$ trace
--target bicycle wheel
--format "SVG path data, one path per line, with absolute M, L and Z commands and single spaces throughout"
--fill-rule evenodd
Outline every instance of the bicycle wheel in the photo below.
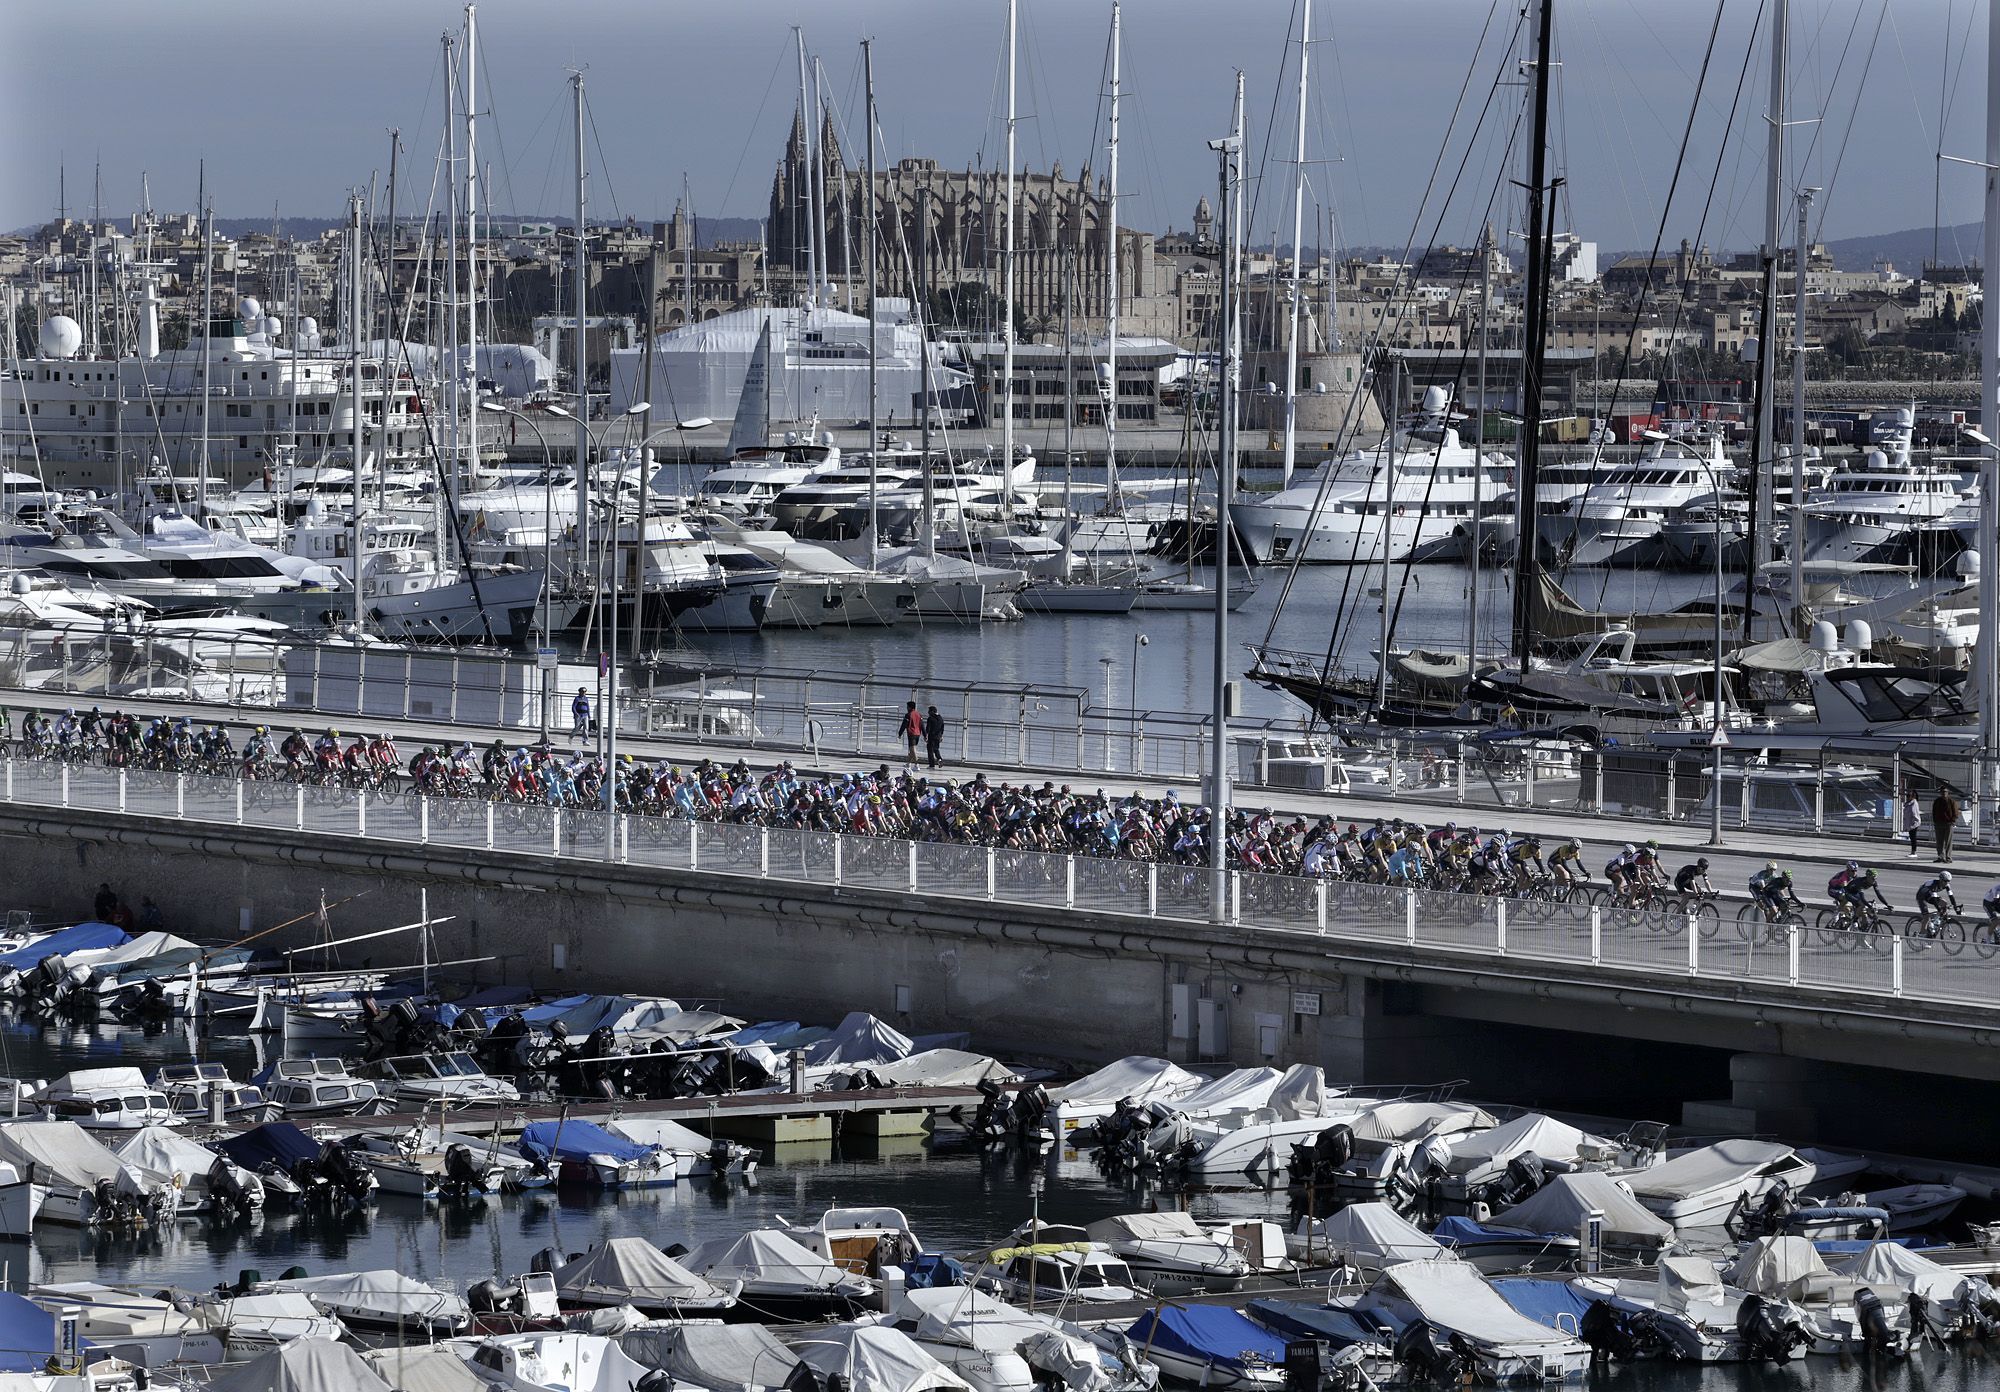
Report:
M 1692 907 L 1692 912 L 1700 938 L 1706 940 L 1713 939 L 1719 931 L 1720 923 L 1720 914 L 1718 906 L 1711 900 L 1704 899 L 1696 902 Z
M 1949 956 L 1957 956 L 1962 952 L 1966 944 L 1966 931 L 1962 921 L 1955 916 L 1942 919 L 1935 927 L 1935 936 L 1944 953 Z
M 1830 906 L 1819 909 L 1813 925 L 1822 932 L 1830 931 L 1843 925 L 1843 912 L 1837 907 Z
M 1760 907 L 1753 903 L 1747 903 L 1739 906 L 1735 916 L 1737 935 L 1746 942 L 1756 941 L 1765 916 Z

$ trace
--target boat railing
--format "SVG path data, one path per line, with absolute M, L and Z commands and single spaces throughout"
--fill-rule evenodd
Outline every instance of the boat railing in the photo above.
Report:
M 1843 1002 L 1877 1013 L 1906 1000 L 1931 1011 L 2000 1012 L 2000 974 L 1926 939 L 1708 919 L 1673 908 L 1633 911 L 1546 900 L 1525 900 L 1133 860 L 569 809 L 418 796 L 28 760 L 0 764 L 0 797 L 15 806 L 86 810 L 97 816 L 141 818 L 312 842 L 414 846 L 551 864 L 576 862 L 821 887 L 846 886 L 891 894 L 1168 922 L 1212 924 L 1211 891 L 1218 873 L 1225 925 L 1297 943 L 1363 945 L 1375 953 L 1509 964 L 1497 969 L 1525 973 L 1549 970 L 1584 979 L 1672 981 L 1674 990 Z

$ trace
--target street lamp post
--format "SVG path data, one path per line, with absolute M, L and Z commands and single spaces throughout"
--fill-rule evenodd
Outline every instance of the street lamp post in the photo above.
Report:
M 551 565 L 553 536 L 552 511 L 553 463 L 548 441 L 531 415 L 497 402 L 489 401 L 481 404 L 483 409 L 521 420 L 529 425 L 542 451 L 544 467 L 544 521 L 541 647 L 553 647 L 552 619 L 553 585 Z M 545 665 L 538 651 L 537 660 L 541 676 L 540 711 L 541 740 L 544 745 L 548 743 L 551 712 L 550 686 L 552 667 Z
M 1103 669 L 1105 702 L 1104 719 L 1104 768 L 1107 773 L 1113 771 L 1112 750 L 1112 713 L 1113 699 L 1112 690 L 1114 659 L 1108 655 L 1098 658 Z
M 1140 657 L 1142 649 L 1149 645 L 1149 637 L 1142 632 L 1134 634 L 1131 670 L 1130 674 L 1132 746 L 1130 760 L 1132 771 L 1135 775 L 1141 771 L 1141 738 L 1139 720 Z

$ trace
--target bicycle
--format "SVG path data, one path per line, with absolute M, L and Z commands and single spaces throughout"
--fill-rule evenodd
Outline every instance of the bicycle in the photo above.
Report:
M 1908 916 L 1903 927 L 1903 935 L 1906 941 L 1906 950 L 1921 950 L 1923 945 L 1930 941 L 1937 941 L 1948 956 L 1957 956 L 1966 944 L 1966 930 L 1962 919 L 1956 911 L 1921 910 Z
M 1888 910 L 1871 901 L 1856 902 L 1844 900 L 1838 904 L 1822 909 L 1817 917 L 1815 926 L 1822 932 L 1848 932 L 1886 934 L 1894 931 Z
M 1780 911 L 1772 912 L 1763 901 L 1754 898 L 1739 907 L 1735 916 L 1738 935 L 1746 941 L 1754 942 L 1758 940 L 1760 927 L 1762 939 L 1767 942 L 1777 942 L 1785 940 L 1791 928 L 1803 930 L 1807 927 L 1804 906 L 1795 902 L 1787 903 Z

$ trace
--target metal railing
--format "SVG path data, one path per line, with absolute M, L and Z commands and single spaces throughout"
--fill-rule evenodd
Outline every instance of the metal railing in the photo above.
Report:
M 823 886 L 851 885 L 902 894 L 1106 913 L 1165 923 L 1209 922 L 1210 871 L 1205 868 L 833 833 L 417 796 L 409 790 L 371 795 L 339 788 L 8 759 L 4 765 L 4 799 L 16 804 L 286 831 L 407 846 L 459 847 L 546 859 L 652 867 Z M 1229 872 L 1224 898 L 1228 923 L 1301 941 L 1348 941 L 1462 954 L 1470 960 L 1588 968 L 1608 976 L 1784 991 L 1793 989 L 2000 1009 L 2000 968 L 1988 967 L 1994 949 L 1891 936 L 1768 925 L 1253 873 Z

